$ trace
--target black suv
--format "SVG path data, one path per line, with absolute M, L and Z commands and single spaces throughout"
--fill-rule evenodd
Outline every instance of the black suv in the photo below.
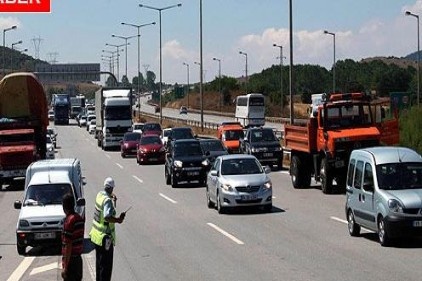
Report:
M 169 143 L 168 150 L 166 155 L 165 172 L 166 183 L 172 185 L 172 187 L 177 187 L 180 182 L 189 182 L 198 181 L 200 185 L 205 185 L 209 162 L 203 154 L 199 140 L 193 139 L 184 139 L 182 140 L 176 140 Z
M 274 132 L 272 128 L 254 127 L 252 128 L 248 128 L 245 138 L 241 142 L 241 151 L 246 154 L 250 154 L 255 156 L 262 164 L 267 165 L 276 165 L 278 169 L 282 169 L 282 149 L 280 144 L 280 140 L 276 137 Z
M 169 145 L 172 141 L 184 139 L 195 139 L 195 137 L 191 128 L 189 127 L 175 127 L 177 128 L 172 128 L 169 134 L 167 143 L 166 148 L 167 150 Z

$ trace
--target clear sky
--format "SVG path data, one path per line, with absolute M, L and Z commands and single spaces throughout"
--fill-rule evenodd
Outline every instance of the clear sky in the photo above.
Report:
M 20 49 L 28 48 L 28 55 L 35 55 L 34 38 L 42 38 L 39 48 L 40 59 L 49 61 L 54 59 L 59 63 L 100 63 L 103 49 L 112 51 L 117 48 L 104 46 L 108 43 L 115 45 L 125 44 L 123 39 L 114 38 L 110 35 L 131 36 L 137 34 L 137 28 L 121 25 L 121 22 L 143 24 L 156 21 L 157 25 L 141 27 L 141 65 L 148 65 L 150 70 L 155 72 L 159 82 L 159 36 L 158 11 L 140 8 L 139 3 L 160 8 L 181 3 L 181 7 L 162 11 L 162 23 L 163 83 L 186 83 L 187 77 L 185 62 L 190 65 L 190 83 L 199 81 L 199 66 L 193 62 L 199 62 L 199 0 L 52 0 L 52 12 L 48 14 L 0 14 L 0 30 L 18 24 L 18 29 L 6 32 L 6 45 L 10 48 L 12 43 L 22 40 L 23 44 L 14 46 Z M 333 37 L 322 32 L 327 30 L 336 34 L 336 60 L 349 58 L 356 60 L 376 56 L 391 56 L 402 57 L 417 50 L 417 18 L 405 15 L 406 10 L 422 16 L 422 0 L 293 0 L 294 64 L 318 64 L 330 70 L 333 60 Z M 237 77 L 245 75 L 245 56 L 238 51 L 248 53 L 248 75 L 253 74 L 278 63 L 280 49 L 273 47 L 273 43 L 283 46 L 284 64 L 289 64 L 289 0 L 203 0 L 203 60 L 205 81 L 209 81 L 218 75 L 218 62 L 213 57 L 221 59 L 222 74 Z M 130 81 L 137 71 L 137 38 L 132 38 L 128 47 L 128 74 Z M 119 77 L 125 73 L 125 53 L 121 52 Z M 109 71 L 109 65 L 104 61 L 101 69 Z M 141 66 L 141 71 L 145 73 L 145 68 Z

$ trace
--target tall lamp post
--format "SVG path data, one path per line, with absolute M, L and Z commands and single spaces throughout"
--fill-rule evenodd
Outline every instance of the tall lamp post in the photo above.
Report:
M 244 55 L 245 57 L 246 64 L 245 64 L 246 84 L 245 82 L 246 86 L 246 95 L 248 92 L 248 57 L 247 53 L 240 51 L 239 50 L 239 54 Z
M 284 103 L 283 86 L 283 46 L 279 45 L 278 45 L 274 43 L 273 45 L 274 47 L 278 47 L 280 50 L 280 58 L 279 56 L 280 62 L 280 89 L 281 107 L 281 116 L 283 116 Z
M 333 74 L 333 93 L 335 93 L 336 89 L 335 73 L 336 63 L 336 48 L 335 37 L 335 33 L 324 30 L 324 34 L 327 34 L 333 36 L 333 68 L 332 66 Z
M 120 47 L 127 45 L 125 44 L 117 45 L 106 43 L 105 45 L 107 46 L 116 47 L 117 57 L 117 81 L 119 81 L 120 80 L 119 75 L 119 51 Z
M 17 28 L 17 26 L 15 25 L 8 28 L 4 29 L 3 30 L 3 45 L 2 56 L 3 68 L 2 66 L 3 71 L 1 72 L 5 73 L 5 36 L 7 31 L 13 30 Z
M 220 100 L 219 104 L 220 110 L 221 113 L 222 109 L 222 97 L 221 80 L 221 59 L 215 58 L 214 56 L 213 60 L 218 62 L 219 68 L 219 86 Z
M 405 15 L 415 17 L 417 20 L 417 46 L 418 50 L 417 55 L 417 103 L 419 107 L 420 101 L 420 42 L 419 23 L 419 15 L 414 14 L 409 11 L 407 11 L 406 10 Z
M 123 22 L 120 24 L 130 26 L 137 28 L 137 33 L 138 41 L 137 39 L 138 48 L 138 52 L 137 67 L 138 75 L 137 73 L 138 78 L 137 93 L 138 91 L 139 99 L 138 104 L 140 104 L 140 82 L 140 70 L 141 58 L 140 51 L 141 53 L 140 38 L 141 34 L 140 33 L 140 28 L 150 25 L 154 25 L 157 23 L 155 22 L 148 23 L 146 24 L 141 24 L 139 25 L 128 23 Z M 139 109 L 140 111 L 140 108 Z
M 13 60 L 14 52 L 13 54 L 14 48 L 14 46 L 24 43 L 23 42 L 21 39 L 20 41 L 18 41 L 14 43 L 11 44 L 12 49 L 11 58 L 11 62 L 10 66 L 13 71 Z
M 173 8 L 182 6 L 181 2 L 178 4 L 164 7 L 160 8 L 150 6 L 141 4 L 139 4 L 139 7 L 144 8 L 155 10 L 159 12 L 159 27 L 160 47 L 160 53 L 159 57 L 160 63 L 160 76 L 159 91 L 160 111 L 160 124 L 162 121 L 162 40 L 161 17 L 162 11 Z
M 187 108 L 189 108 L 189 92 L 190 88 L 189 77 L 189 64 L 184 62 L 183 61 L 183 66 L 184 64 L 187 68 L 187 89 L 186 93 L 187 97 Z
M 128 40 L 133 38 L 137 37 L 137 35 L 131 36 L 123 36 L 112 34 L 112 37 L 117 38 L 119 38 L 125 40 L 125 75 L 128 80 L 127 71 L 127 61 L 128 57 L 127 46 L 131 43 L 128 43 Z

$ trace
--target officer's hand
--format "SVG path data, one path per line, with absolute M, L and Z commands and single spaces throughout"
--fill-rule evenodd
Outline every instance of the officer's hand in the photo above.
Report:
M 121 223 L 124 221 L 126 213 L 124 212 L 122 212 L 119 217 L 120 224 Z

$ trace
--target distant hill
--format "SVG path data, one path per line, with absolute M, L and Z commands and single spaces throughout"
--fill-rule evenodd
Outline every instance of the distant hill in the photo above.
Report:
M 13 50 L 7 47 L 4 48 L 0 45 L 0 68 L 4 68 L 6 73 L 18 71 L 30 71 L 30 72 L 35 70 L 35 64 L 41 63 L 48 64 L 48 62 L 38 59 L 36 59 L 29 55 L 25 52 L 22 52 L 18 50 Z M 4 52 L 4 66 L 3 63 L 3 50 Z
M 410 66 L 416 68 L 417 66 L 417 59 L 413 60 L 413 55 L 409 55 L 403 58 L 399 58 L 391 56 L 392 57 L 374 57 L 362 59 L 361 62 L 368 62 L 377 61 L 375 60 L 381 61 L 388 65 L 393 64 L 398 66 L 402 68 L 407 68 Z M 421 56 L 421 61 L 422 59 L 422 54 Z

